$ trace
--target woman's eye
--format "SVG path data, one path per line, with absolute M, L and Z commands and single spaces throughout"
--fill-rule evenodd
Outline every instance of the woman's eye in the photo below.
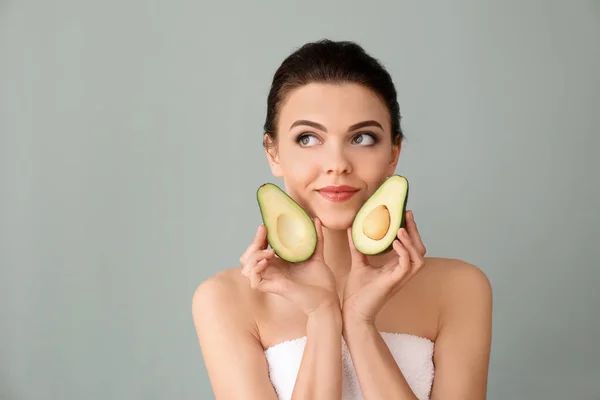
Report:
M 362 145 L 371 145 L 375 143 L 376 143 L 376 138 L 371 134 L 366 133 L 362 133 L 357 135 L 354 137 L 354 143 Z
M 300 135 L 297 139 L 297 142 L 302 146 L 311 146 L 317 143 L 317 140 L 315 136 L 308 134 L 302 134 L 304 135 Z

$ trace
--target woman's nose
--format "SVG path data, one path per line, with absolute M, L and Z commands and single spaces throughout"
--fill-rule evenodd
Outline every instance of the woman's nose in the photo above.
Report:
M 347 153 L 343 149 L 338 146 L 331 146 L 328 150 L 326 154 L 324 154 L 324 171 L 329 174 L 349 174 L 352 170 L 352 164 L 349 158 Z

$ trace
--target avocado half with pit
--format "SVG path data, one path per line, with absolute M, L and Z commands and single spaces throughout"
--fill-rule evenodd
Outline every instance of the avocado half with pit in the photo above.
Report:
M 275 184 L 265 183 L 257 189 L 257 198 L 263 222 L 267 230 L 267 240 L 270 246 L 281 259 L 294 263 L 305 261 L 310 258 L 316 249 L 317 241 L 317 232 L 313 221 L 303 208 Z
M 362 206 L 353 220 L 352 229 L 352 237 L 353 243 L 357 250 L 366 255 L 375 255 L 384 253 L 390 250 L 400 228 L 405 227 L 405 214 L 409 191 L 408 180 L 402 175 L 393 175 L 384 181 L 381 185 Z

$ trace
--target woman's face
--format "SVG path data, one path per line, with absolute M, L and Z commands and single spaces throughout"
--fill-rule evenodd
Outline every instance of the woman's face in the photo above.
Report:
M 394 174 L 400 150 L 400 145 L 393 146 L 390 128 L 390 116 L 385 104 L 369 89 L 357 84 L 346 84 L 340 85 L 311 83 L 290 92 L 280 108 L 276 146 L 267 155 L 274 176 L 283 178 L 287 193 L 303 207 L 310 215 L 319 217 L 327 229 L 341 230 L 349 227 L 359 209 L 389 175 Z

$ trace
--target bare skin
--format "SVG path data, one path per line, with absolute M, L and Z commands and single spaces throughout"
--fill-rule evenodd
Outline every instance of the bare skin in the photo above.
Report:
M 274 176 L 283 178 L 287 192 L 314 218 L 319 234 L 319 245 L 313 257 L 301 265 L 289 265 L 276 257 L 266 247 L 264 226 L 259 227 L 253 241 L 240 257 L 241 266 L 217 273 L 199 285 L 193 296 L 192 311 L 201 349 L 216 399 L 277 399 L 269 378 L 264 349 L 284 341 L 306 336 L 307 343 L 292 398 L 341 399 L 341 336 L 347 342 L 365 399 L 416 399 L 378 332 L 408 333 L 434 341 L 435 375 L 431 399 L 485 399 L 486 393 L 491 334 L 492 295 L 489 281 L 480 268 L 460 260 L 428 257 L 413 214 L 407 211 L 406 237 L 400 230 L 393 250 L 382 256 L 364 257 L 353 248 L 348 236 L 348 228 L 361 205 L 396 167 L 401 147 L 392 142 L 387 111 L 380 99 L 367 89 L 354 84 L 338 85 L 311 84 L 291 92 L 281 110 L 277 142 L 266 154 Z M 342 184 L 355 186 L 360 190 L 349 200 L 339 203 L 327 201 L 317 191 L 321 186 Z M 371 126 L 349 131 L 349 127 L 363 121 L 377 121 L 382 127 Z M 298 119 L 318 122 L 323 128 L 302 124 L 293 126 Z

